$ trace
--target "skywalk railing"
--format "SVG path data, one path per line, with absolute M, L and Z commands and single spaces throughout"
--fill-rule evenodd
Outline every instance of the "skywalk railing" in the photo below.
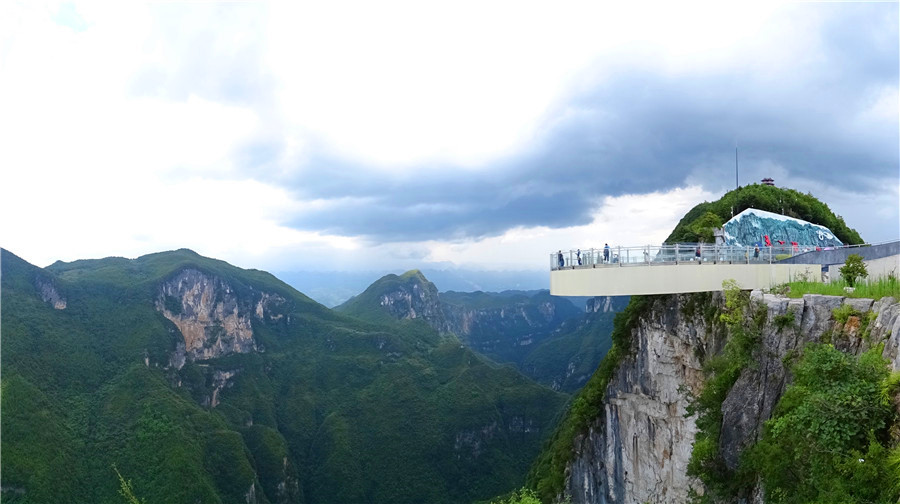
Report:
M 796 255 L 816 250 L 816 246 L 807 246 L 779 245 L 764 247 L 688 243 L 682 244 L 654 246 L 650 245 L 642 246 L 577 249 L 550 253 L 550 270 L 607 267 L 648 266 L 690 263 L 701 264 L 751 264 L 772 263 Z M 849 246 L 844 248 L 867 246 L 863 245 Z

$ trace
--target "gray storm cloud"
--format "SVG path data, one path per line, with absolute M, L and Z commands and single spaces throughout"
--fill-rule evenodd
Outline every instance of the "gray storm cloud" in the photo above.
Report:
M 495 236 L 515 226 L 563 227 L 588 223 L 592 209 L 603 196 L 668 190 L 693 181 L 714 192 L 734 187 L 734 148 L 740 147 L 742 184 L 756 181 L 777 165 L 795 182 L 812 181 L 818 187 L 845 188 L 847 174 L 853 173 L 852 190 L 863 196 L 884 190 L 885 182 L 898 183 L 898 116 L 870 112 L 882 96 L 898 93 L 897 4 L 856 4 L 820 6 L 815 12 L 820 19 L 811 44 L 783 48 L 793 59 L 774 63 L 770 55 L 743 51 L 726 65 L 672 72 L 642 61 L 597 62 L 613 66 L 615 71 L 586 72 L 570 94 L 545 113 L 529 151 L 494 160 L 482 170 L 460 169 L 452 165 L 423 166 L 419 173 L 393 175 L 374 170 L 354 154 L 329 150 L 310 136 L 307 155 L 301 160 L 284 158 L 291 132 L 281 129 L 270 95 L 271 87 L 259 55 L 264 42 L 253 35 L 245 45 L 228 44 L 203 29 L 187 35 L 175 26 L 167 32 L 189 50 L 167 72 L 150 66 L 135 83 L 136 91 L 178 98 L 194 94 L 212 99 L 251 104 L 263 120 L 267 133 L 236 150 L 241 175 L 276 183 L 301 200 L 338 200 L 342 202 L 283 216 L 282 222 L 294 228 L 350 236 L 365 236 L 376 243 Z M 247 28 L 242 12 L 213 10 L 199 13 L 253 33 L 263 13 L 254 11 Z

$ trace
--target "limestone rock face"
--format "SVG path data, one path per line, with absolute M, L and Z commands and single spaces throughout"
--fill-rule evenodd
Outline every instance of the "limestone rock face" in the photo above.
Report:
M 214 408 L 219 404 L 219 393 L 225 388 L 231 385 L 230 380 L 240 371 L 236 370 L 221 371 L 217 370 L 213 373 L 213 389 L 209 399 L 209 403 L 207 405 Z
M 186 359 L 191 360 L 216 358 L 232 353 L 246 353 L 258 350 L 253 334 L 251 320 L 246 308 L 242 309 L 234 292 L 224 281 L 193 269 L 186 269 L 170 280 L 161 285 L 156 302 L 156 309 L 176 325 L 183 337 L 184 347 L 180 345 L 176 353 L 183 353 L 184 358 L 174 357 L 172 363 L 179 369 Z M 264 303 L 261 299 L 255 310 L 258 315 L 264 313 Z
M 703 386 L 702 360 L 720 352 L 726 340 L 721 326 L 708 324 L 695 310 L 686 310 L 687 295 L 672 295 L 659 298 L 633 331 L 633 354 L 624 360 L 606 389 L 602 416 L 594 420 L 588 433 L 574 441 L 575 457 L 566 470 L 566 491 L 574 503 L 642 503 L 687 502 L 690 488 L 703 492 L 702 484 L 685 475 L 696 431 L 695 417 L 687 417 L 688 394 L 698 394 Z M 900 369 L 900 305 L 891 297 L 876 302 L 832 296 L 808 295 L 798 300 L 754 292 L 751 296 L 752 308 L 764 307 L 767 317 L 752 364 L 746 367 L 728 394 L 722 406 L 723 420 L 719 448 L 728 466 L 736 468 L 742 451 L 760 438 L 763 426 L 791 379 L 785 363 L 809 342 L 829 341 L 843 351 L 857 355 L 883 342 L 883 356 L 891 362 L 894 370 Z M 847 303 L 862 313 L 842 323 L 834 320 L 831 310 Z M 714 293 L 711 302 L 721 308 L 722 296 Z M 753 491 L 753 502 L 761 502 L 761 490 Z
M 886 297 L 874 303 L 872 311 L 877 314 L 875 319 L 870 325 L 870 340 L 876 340 L 880 339 L 885 342 L 884 357 L 891 359 L 891 364 L 894 370 L 900 369 L 900 304 L 894 298 Z
M 599 296 L 587 299 L 585 311 L 588 313 L 595 313 L 600 312 L 605 313 L 621 311 L 623 309 L 628 305 L 629 297 L 625 296 Z
M 689 397 L 681 390 L 684 386 L 693 393 L 698 393 L 703 382 L 701 355 L 712 342 L 701 320 L 688 320 L 680 314 L 688 297 L 679 295 L 665 297 L 642 322 L 635 332 L 634 353 L 623 362 L 607 388 L 602 418 L 595 419 L 588 434 L 575 442 L 576 457 L 568 469 L 568 491 L 574 503 L 643 502 L 684 502 L 693 484 L 685 475 L 695 431 L 695 418 L 685 416 Z
M 440 329 L 445 325 L 443 314 L 441 310 L 437 288 L 431 282 L 423 281 L 413 281 L 399 285 L 395 290 L 381 294 L 379 301 L 381 306 L 385 308 L 395 319 L 414 319 L 419 318 L 424 319 L 431 325 Z
M 38 290 L 43 301 L 49 303 L 54 309 L 61 310 L 65 309 L 67 306 L 67 302 L 65 298 L 61 296 L 53 284 L 48 280 L 41 278 L 37 278 L 35 281 L 35 286 Z
M 389 287 L 379 292 L 377 300 L 381 308 L 396 319 L 422 319 L 439 332 L 455 333 L 467 346 L 501 361 L 517 361 L 526 352 L 543 341 L 566 320 L 580 315 L 576 307 L 567 301 L 552 298 L 546 295 L 530 296 L 493 297 L 490 301 L 484 302 L 488 295 L 481 293 L 473 294 L 470 298 L 467 294 L 453 293 L 448 301 L 438 293 L 437 287 L 417 271 L 391 278 Z M 610 303 L 610 309 L 619 305 Z
M 541 302 L 536 304 L 523 300 L 499 307 L 485 308 L 481 309 L 447 304 L 442 305 L 445 323 L 441 329 L 456 334 L 474 348 L 483 353 L 493 352 L 502 345 L 527 346 L 535 343 L 535 337 L 540 338 L 544 337 L 561 322 L 563 315 L 558 313 L 556 304 L 549 302 Z M 514 341 L 506 341 L 495 338 L 497 334 L 514 335 Z

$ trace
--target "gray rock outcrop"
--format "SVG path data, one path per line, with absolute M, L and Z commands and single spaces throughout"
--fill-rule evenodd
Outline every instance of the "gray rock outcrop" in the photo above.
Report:
M 35 281 L 35 286 L 39 292 L 42 300 L 50 304 L 54 309 L 61 310 L 65 309 L 67 306 L 67 301 L 58 291 L 51 281 L 43 278 L 37 278 Z
M 441 309 L 437 288 L 418 274 L 416 280 L 400 284 L 392 291 L 381 294 L 379 301 L 380 305 L 393 317 L 399 319 L 424 319 L 431 325 L 439 330 L 445 327 L 444 315 Z
M 251 316 L 255 315 L 260 320 L 280 320 L 284 315 L 277 309 L 285 303 L 285 299 L 276 294 L 258 293 L 259 297 L 242 305 L 232 287 L 219 278 L 194 269 L 186 269 L 161 285 L 155 303 L 155 308 L 177 327 L 184 339 L 176 344 L 176 351 L 169 362 L 178 370 L 188 361 L 216 358 L 233 353 L 247 353 L 261 350 L 254 338 Z

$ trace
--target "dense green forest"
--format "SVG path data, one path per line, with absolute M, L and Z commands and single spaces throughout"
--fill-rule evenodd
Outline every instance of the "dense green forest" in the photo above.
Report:
M 705 235 L 710 227 L 717 227 L 748 208 L 753 208 L 789 216 L 827 227 L 845 244 L 859 244 L 864 243 L 858 232 L 847 226 L 842 217 L 835 215 L 828 206 L 810 194 L 804 194 L 795 190 L 760 184 L 751 184 L 728 192 L 717 201 L 700 203 L 690 210 L 679 222 L 664 243 L 695 243 L 701 241 L 711 242 L 711 235 Z
M 401 275 L 386 275 L 368 287 L 364 292 L 334 309 L 339 312 L 367 320 L 394 320 L 411 317 L 422 319 L 440 332 L 454 334 L 467 346 L 497 362 L 513 364 L 526 375 L 554 389 L 571 393 L 582 387 L 612 344 L 610 338 L 614 312 L 627 305 L 627 298 L 609 299 L 608 312 L 586 312 L 564 297 L 552 296 L 548 290 L 530 291 L 507 291 L 498 293 L 476 292 L 441 292 L 417 269 Z
M 265 272 L 237 268 L 184 250 L 150 255 L 133 260 L 114 258 L 57 264 L 38 269 L 5 250 L 2 254 L 2 457 L 4 502 L 121 502 L 115 468 L 132 483 L 135 494 L 147 502 L 469 502 L 505 492 L 521 484 L 526 471 L 567 398 L 525 378 L 512 367 L 495 364 L 418 320 L 369 322 L 328 310 Z M 256 351 L 224 351 L 209 359 L 186 359 L 180 368 L 175 358 L 185 341 L 175 323 L 164 315 L 190 317 L 196 308 L 185 301 L 199 286 L 182 283 L 197 277 L 211 285 L 209 303 L 223 316 L 234 314 L 251 326 Z M 210 352 L 229 342 L 227 322 L 205 328 L 205 341 L 194 352 Z M 163 284 L 186 289 L 182 300 L 163 291 Z M 65 299 L 65 309 L 56 309 L 50 298 Z

